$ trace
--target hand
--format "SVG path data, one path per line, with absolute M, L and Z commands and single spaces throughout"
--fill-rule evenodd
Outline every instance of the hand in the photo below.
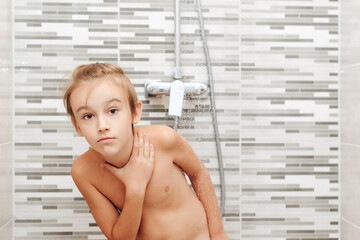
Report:
M 148 184 L 151 178 L 153 172 L 154 166 L 154 149 L 153 145 L 149 143 L 149 139 L 148 136 L 144 136 L 142 132 L 135 134 L 133 146 L 132 153 L 128 162 L 125 166 L 121 168 L 117 168 L 109 164 L 104 164 L 105 168 L 113 174 L 126 185 L 126 190 L 142 191 L 141 190 L 145 191 Z
M 215 235 L 217 236 L 211 236 L 211 240 L 228 240 L 228 238 L 225 232 L 223 231 L 217 234 Z

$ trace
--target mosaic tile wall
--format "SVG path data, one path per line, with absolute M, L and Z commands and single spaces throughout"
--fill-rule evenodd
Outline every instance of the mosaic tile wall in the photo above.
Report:
M 149 99 L 144 98 L 144 83 L 146 79 L 157 79 L 168 82 L 172 81 L 171 73 L 174 66 L 174 1 L 143 1 L 136 3 L 132 1 L 50 1 L 26 0 L 15 2 L 15 109 L 16 113 L 15 140 L 15 239 L 105 239 L 95 224 L 84 200 L 72 182 L 70 171 L 73 160 L 88 148 L 87 143 L 76 135 L 66 116 L 61 100 L 61 87 L 60 80 L 77 65 L 90 62 L 101 61 L 116 63 L 123 67 L 135 86 L 140 98 L 145 103 L 141 125 L 160 124 L 173 125 L 174 119 L 167 116 L 168 97 Z M 240 127 L 239 102 L 239 3 L 235 0 L 220 3 L 204 1 L 203 5 L 205 23 L 210 34 L 208 38 L 212 57 L 217 108 L 226 173 L 226 189 L 227 193 L 225 227 L 232 239 L 238 239 L 240 231 L 239 210 L 240 185 L 239 178 L 239 133 Z M 220 198 L 219 174 L 208 97 L 205 95 L 191 100 L 186 98 L 183 117 L 179 123 L 179 132 L 187 138 L 211 174 L 218 195 Z M 207 77 L 204 56 L 200 39 L 198 22 L 194 1 L 182 1 L 182 63 L 185 81 L 195 80 L 206 83 Z
M 338 74 L 339 64 L 338 1 L 279 1 L 241 0 L 241 81 L 241 141 L 241 240 L 260 239 L 284 239 L 288 240 L 313 239 L 339 239 L 339 179 L 338 175 L 339 155 L 339 118 L 338 99 L 339 79 Z
M 338 3 L 334 1 L 300 1 L 202 0 L 203 10 L 214 74 L 216 103 L 226 176 L 226 204 L 224 224 L 230 239 L 338 239 L 339 220 L 338 159 L 338 115 L 337 100 L 338 78 L 337 74 L 338 58 Z M 174 59 L 174 2 L 162 0 L 125 1 L 121 0 L 87 1 L 73 1 L 15 0 L 14 4 L 15 100 L 15 239 L 104 239 L 89 212 L 85 202 L 71 180 L 70 170 L 73 160 L 88 148 L 86 142 L 75 134 L 68 120 L 61 102 L 61 79 L 79 64 L 98 61 L 117 63 L 125 69 L 144 104 L 143 118 L 140 125 L 160 124 L 173 125 L 173 119 L 167 116 L 168 97 L 148 99 L 144 97 L 143 85 L 146 79 L 157 79 L 170 82 Z M 219 175 L 208 95 L 186 100 L 182 118 L 179 124 L 179 132 L 187 138 L 211 174 L 219 198 L 220 194 Z M 182 1 L 182 65 L 186 81 L 208 82 L 194 1 Z

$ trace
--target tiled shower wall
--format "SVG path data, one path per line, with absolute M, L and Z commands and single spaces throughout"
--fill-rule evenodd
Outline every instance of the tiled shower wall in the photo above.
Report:
M 171 74 L 174 64 L 174 1 L 144 1 L 137 3 L 133 1 L 49 1 L 28 0 L 15 2 L 15 77 L 16 87 L 15 166 L 16 170 L 15 183 L 15 239 L 105 239 L 95 224 L 85 202 L 74 185 L 70 176 L 70 170 L 73 160 L 88 148 L 84 140 L 76 135 L 66 115 L 61 101 L 62 87 L 60 80 L 77 65 L 90 62 L 101 61 L 116 63 L 122 67 L 132 81 L 144 106 L 143 116 L 140 125 L 159 124 L 173 125 L 174 120 L 167 116 L 168 97 L 149 99 L 144 98 L 144 84 L 146 79 L 158 79 L 164 81 L 172 81 Z M 232 0 L 220 4 L 215 2 L 204 2 L 204 16 L 210 35 L 208 40 L 211 51 L 216 89 L 215 93 L 226 173 L 227 193 L 225 227 L 234 240 L 239 238 L 239 197 L 240 193 L 239 178 L 239 81 L 240 77 L 239 64 L 239 2 Z M 218 196 L 220 191 L 218 167 L 208 98 L 207 94 L 192 100 L 186 100 L 184 113 L 179 125 L 179 130 L 190 142 L 212 176 Z M 205 62 L 194 3 L 183 1 L 182 6 L 182 64 L 185 81 L 207 82 Z
M 359 188 L 360 182 L 360 163 L 359 159 L 360 153 L 360 130 L 359 126 L 360 120 L 359 108 L 360 96 L 360 83 L 359 79 L 360 73 L 360 47 L 359 43 L 360 39 L 360 29 L 357 27 L 360 23 L 360 5 L 359 1 L 351 0 L 341 1 L 341 22 L 340 26 L 341 30 L 341 88 L 341 142 L 341 220 L 341 240 L 347 240 L 360 239 L 360 202 L 359 204 L 360 194 Z
M 226 178 L 226 203 L 224 225 L 230 239 L 339 239 L 338 132 L 338 1 L 316 1 L 202 0 L 203 12 L 214 76 L 216 103 Z M 86 142 L 76 135 L 66 116 L 61 100 L 62 88 L 61 79 L 79 64 L 100 61 L 116 63 L 122 67 L 133 82 L 144 107 L 141 125 L 160 124 L 173 125 L 173 119 L 167 116 L 168 97 L 144 98 L 144 85 L 145 79 L 157 79 L 170 82 L 174 62 L 174 1 L 162 0 L 125 1 L 121 0 L 75 1 L 16 0 L 14 9 L 15 99 L 15 239 L 104 239 L 89 212 L 85 202 L 71 180 L 70 170 L 73 160 L 88 148 Z M 179 132 L 186 137 L 211 174 L 218 197 L 220 197 L 220 184 L 208 94 L 194 99 L 186 99 L 182 118 L 179 124 Z M 194 1 L 182 1 L 182 65 L 186 81 L 208 82 Z
M 339 34 L 338 29 L 339 3 L 335 1 L 281 1 L 241 0 L 241 28 L 240 32 L 241 40 L 240 62 L 241 66 L 240 92 L 241 96 L 241 128 L 240 133 L 241 155 L 240 159 L 241 179 L 241 240 L 260 239 L 339 239 L 339 179 L 338 175 L 339 155 L 339 116 L 338 100 L 339 78 L 338 74 L 339 64 Z
M 12 43 L 11 39 L 12 35 L 12 25 L 11 21 L 12 17 L 12 8 L 11 1 L 0 1 L 0 154 L 1 152 L 0 159 L 0 239 L 5 240 L 11 240 L 13 231 L 13 163 L 12 158 L 13 142 L 12 105 Z

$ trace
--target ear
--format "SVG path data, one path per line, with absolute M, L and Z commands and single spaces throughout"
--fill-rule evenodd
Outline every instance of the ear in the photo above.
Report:
M 142 112 L 142 102 L 140 101 L 138 101 L 136 110 L 132 117 L 132 124 L 136 124 L 140 121 Z
M 72 124 L 77 132 L 79 136 L 83 136 L 83 135 L 80 128 L 76 123 L 76 121 L 74 117 L 71 117 L 71 120 Z

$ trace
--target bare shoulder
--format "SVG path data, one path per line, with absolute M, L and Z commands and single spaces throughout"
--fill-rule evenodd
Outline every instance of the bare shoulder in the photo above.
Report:
M 86 181 L 86 179 L 88 183 L 90 181 L 89 176 L 93 176 L 91 174 L 94 170 L 94 165 L 96 165 L 99 161 L 97 157 L 94 152 L 96 151 L 90 149 L 75 160 L 72 165 L 71 172 L 72 177 L 75 183 L 78 185 L 79 181 L 80 178 L 82 182 Z
M 164 149 L 169 148 L 170 148 L 175 145 L 177 141 L 181 138 L 181 135 L 176 132 L 176 131 L 169 127 L 164 125 L 153 125 L 149 126 L 145 126 L 137 127 L 134 132 L 142 131 L 150 137 L 150 141 L 157 145 L 158 147 L 160 146 L 164 148 Z

